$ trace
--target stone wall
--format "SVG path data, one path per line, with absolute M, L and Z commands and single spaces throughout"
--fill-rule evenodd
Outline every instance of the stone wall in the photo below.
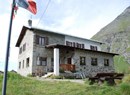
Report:
M 91 51 L 76 50 L 75 53 L 74 58 L 73 56 L 74 63 L 76 66 L 76 71 L 80 72 L 84 72 L 86 76 L 92 76 L 96 74 L 96 73 L 107 72 L 114 72 L 114 68 L 113 55 L 104 53 L 93 52 Z M 96 66 L 92 66 L 91 63 L 91 57 L 94 57 L 98 59 L 98 65 Z M 80 65 L 80 56 L 82 56 L 86 58 L 86 65 Z M 109 59 L 109 66 L 104 66 L 104 61 L 105 57 L 107 59 Z
M 45 37 L 48 37 L 48 44 L 64 44 L 64 36 L 62 35 L 60 35 L 52 33 L 42 31 L 38 31 L 36 32 L 35 32 L 33 44 L 34 44 L 33 47 L 33 65 L 32 69 L 33 73 L 37 72 L 37 70 L 39 67 L 37 67 L 37 58 L 38 56 L 47 58 L 47 66 L 42 66 L 39 68 L 42 68 L 44 74 L 45 73 L 46 73 L 52 70 L 53 68 L 52 63 L 53 53 L 53 49 L 49 49 L 44 47 L 46 46 L 41 46 L 36 44 L 35 42 L 35 38 L 37 34 L 38 35 Z

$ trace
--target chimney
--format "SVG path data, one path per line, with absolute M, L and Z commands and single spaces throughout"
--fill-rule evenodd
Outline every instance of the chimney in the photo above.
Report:
M 29 19 L 28 21 L 28 25 L 31 29 L 32 25 L 32 20 Z

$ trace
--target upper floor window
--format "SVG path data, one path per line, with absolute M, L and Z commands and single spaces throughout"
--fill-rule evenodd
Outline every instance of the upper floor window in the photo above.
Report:
M 26 49 L 26 44 L 27 43 L 23 44 L 23 51 L 27 50 Z
M 83 57 L 80 57 L 80 65 L 85 65 L 86 64 L 86 60 L 85 59 L 87 58 Z
M 22 47 L 20 47 L 19 50 L 19 54 L 23 53 L 22 52 Z
M 43 46 L 48 44 L 48 37 L 45 37 L 39 36 L 37 34 L 36 39 L 36 44 L 41 45 Z
M 72 42 L 66 41 L 66 45 L 68 46 L 72 46 Z
M 37 65 L 40 66 L 46 66 L 47 64 L 47 58 L 45 57 L 40 57 L 39 56 Z
M 104 66 L 109 66 L 109 59 L 104 59 Z
M 90 45 L 90 49 L 93 50 L 97 51 L 97 49 L 98 51 L 97 46 L 94 46 Z
M 98 63 L 97 58 L 91 58 L 91 65 L 96 66 L 97 66 Z
M 73 47 L 80 48 L 84 49 L 84 44 L 79 43 L 75 42 L 66 41 L 66 45 L 69 46 Z

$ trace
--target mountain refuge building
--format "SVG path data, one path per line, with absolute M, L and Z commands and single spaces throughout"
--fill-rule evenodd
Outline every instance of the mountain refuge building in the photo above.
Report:
M 45 73 L 46 74 L 49 72 L 53 72 L 55 76 L 56 75 L 60 75 L 60 70 L 75 72 L 83 72 L 87 78 L 88 77 L 91 76 L 96 73 L 100 73 L 104 72 L 104 73 L 108 72 L 110 73 L 115 71 L 114 68 L 114 64 L 113 57 L 118 54 L 107 52 L 101 51 L 101 45 L 104 43 L 96 41 L 78 37 L 73 36 L 55 32 L 41 29 L 35 28 L 31 28 L 24 26 L 23 27 L 16 43 L 16 47 L 20 48 L 19 49 L 18 60 L 18 68 L 17 72 L 22 75 L 25 76 L 27 76 L 29 74 L 35 75 L 40 74 L 42 77 Z

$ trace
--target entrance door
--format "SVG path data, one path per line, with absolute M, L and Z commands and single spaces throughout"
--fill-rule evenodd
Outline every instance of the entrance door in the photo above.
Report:
M 71 64 L 71 58 L 67 58 L 67 64 Z

